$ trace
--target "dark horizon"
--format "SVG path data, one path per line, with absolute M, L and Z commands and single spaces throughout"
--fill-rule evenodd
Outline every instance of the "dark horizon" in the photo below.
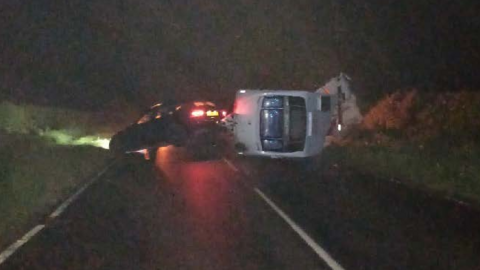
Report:
M 480 90 L 480 79 L 475 75 L 480 65 L 480 28 L 475 1 L 454 2 L 437 0 L 434 5 L 425 0 L 401 2 L 373 0 L 356 3 L 328 0 L 320 2 L 309 0 L 254 3 L 246 0 L 231 5 L 217 1 L 163 1 L 138 3 L 128 0 L 80 1 L 58 4 L 51 0 L 31 1 L 6 1 L 0 4 L 2 22 L 0 50 L 0 98 L 45 105 L 89 109 L 101 108 L 105 104 L 121 98 L 141 105 L 167 98 L 233 99 L 234 91 L 240 88 L 315 89 L 342 70 L 353 78 L 354 86 L 365 100 L 374 100 L 391 91 L 415 87 L 425 90 L 440 91 Z

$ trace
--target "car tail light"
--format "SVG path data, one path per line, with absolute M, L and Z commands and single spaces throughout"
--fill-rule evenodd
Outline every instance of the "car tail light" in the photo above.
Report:
M 202 110 L 193 110 L 191 113 L 191 117 L 200 117 L 204 115 L 206 113 Z
M 227 112 L 225 111 L 223 111 L 221 112 L 223 117 L 225 117 L 227 114 Z

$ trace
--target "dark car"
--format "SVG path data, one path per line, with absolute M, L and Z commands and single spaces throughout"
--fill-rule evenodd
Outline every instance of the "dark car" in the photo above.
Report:
M 201 146 L 206 146 L 215 145 L 218 128 L 217 123 L 226 115 L 226 111 L 217 110 L 214 103 L 207 101 L 193 101 L 195 102 L 174 103 L 164 104 L 160 103 L 153 106 L 145 112 L 143 116 L 130 126 L 114 135 L 110 143 L 110 149 L 116 153 L 133 153 L 137 152 L 145 154 L 148 159 L 155 159 L 155 154 L 158 147 L 169 145 L 184 146 L 197 149 L 198 151 L 202 150 Z

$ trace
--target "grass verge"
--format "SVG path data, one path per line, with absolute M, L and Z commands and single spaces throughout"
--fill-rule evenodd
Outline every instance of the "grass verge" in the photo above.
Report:
M 342 145 L 334 144 L 325 149 L 322 158 L 322 169 L 326 171 L 333 167 L 340 167 L 340 171 L 347 170 L 368 175 L 380 179 L 394 179 L 416 188 L 425 189 L 439 195 L 467 201 L 476 205 L 480 205 L 480 156 L 480 147 L 471 145 L 467 147 L 450 147 L 445 145 L 433 143 L 429 145 L 416 146 L 409 142 L 396 142 L 394 147 L 380 144 L 368 145 L 352 144 Z
M 20 134 L 10 134 L 0 133 L 0 211 L 2 215 L 0 222 L 0 248 L 3 248 L 27 230 L 33 221 L 44 216 L 82 184 L 89 180 L 89 176 L 105 166 L 110 156 L 108 151 L 103 149 L 89 146 L 64 146 L 58 145 L 36 136 Z

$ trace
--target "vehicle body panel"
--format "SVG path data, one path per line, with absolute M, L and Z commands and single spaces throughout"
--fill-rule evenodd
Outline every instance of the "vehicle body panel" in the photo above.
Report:
M 170 145 L 182 146 L 195 144 L 191 140 L 209 132 L 214 132 L 218 128 L 216 124 L 221 118 L 221 114 L 212 102 L 204 101 L 197 101 L 193 102 L 189 102 L 165 104 L 160 103 L 151 107 L 135 122 L 113 136 L 110 143 L 110 149 L 118 153 L 143 153 L 143 150 L 155 149 L 161 146 Z M 193 115 L 193 111 L 202 111 L 202 115 Z

